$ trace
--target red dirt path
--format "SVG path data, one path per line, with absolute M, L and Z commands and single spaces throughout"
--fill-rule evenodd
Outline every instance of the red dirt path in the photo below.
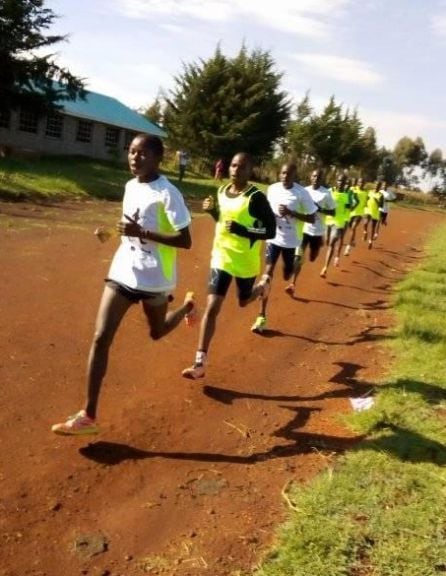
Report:
M 392 358 L 381 345 L 393 320 L 388 308 L 393 283 L 421 259 L 424 234 L 445 219 L 442 214 L 395 207 L 390 216 L 390 222 L 371 252 L 362 244 L 323 280 L 318 275 L 322 263 L 306 264 L 300 278 L 299 295 L 294 301 L 283 293 L 284 283 L 277 274 L 270 301 L 269 332 L 264 336 L 251 335 L 249 328 L 257 312 L 255 304 L 244 310 L 237 309 L 233 287 L 224 306 L 211 350 L 208 377 L 198 382 L 181 379 L 180 372 L 193 358 L 198 330 L 182 326 L 162 341 L 149 343 L 141 311 L 135 306 L 125 320 L 113 347 L 100 407 L 101 435 L 92 439 L 66 438 L 51 435 L 50 425 L 83 406 L 85 363 L 102 285 L 116 241 L 101 245 L 92 233 L 97 225 L 117 219 L 118 204 L 101 203 L 34 206 L 0 203 L 0 380 L 3 388 L 0 409 L 1 456 L 0 481 L 0 576 L 140 575 L 146 573 L 185 576 L 230 576 L 253 567 L 272 543 L 275 529 L 287 514 L 280 490 L 290 481 L 306 482 L 356 442 L 354 436 L 341 425 L 338 415 L 351 410 L 348 398 L 364 394 Z M 193 288 L 204 304 L 213 223 L 209 217 L 196 217 L 193 223 L 193 250 L 180 253 L 180 282 L 177 292 L 179 300 L 187 288 Z

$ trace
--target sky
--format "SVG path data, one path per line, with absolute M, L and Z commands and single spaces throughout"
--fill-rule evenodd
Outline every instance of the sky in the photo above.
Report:
M 269 52 L 275 63 L 275 71 L 282 74 L 281 87 L 296 104 L 309 92 L 310 103 L 319 112 L 332 95 L 346 109 L 356 109 L 365 127 L 373 126 L 377 133 L 378 144 L 392 149 L 402 136 L 423 137 L 428 153 L 439 147 L 446 157 L 446 0 L 113 0 L 46 0 L 45 5 L 59 15 L 49 33 L 68 34 L 68 41 L 52 46 L 58 64 L 69 68 L 72 73 L 85 79 L 87 89 L 111 96 L 135 109 L 152 105 L 160 90 L 167 92 L 175 87 L 174 77 L 182 74 L 184 65 L 200 62 L 213 56 L 218 45 L 227 58 L 235 56 L 244 44 L 249 51 L 257 49 Z

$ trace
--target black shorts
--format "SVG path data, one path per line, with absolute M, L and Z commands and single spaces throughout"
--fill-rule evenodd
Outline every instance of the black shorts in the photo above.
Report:
M 251 296 L 256 277 L 244 278 L 234 277 L 230 274 L 222 270 L 213 268 L 210 272 L 208 287 L 208 294 L 212 294 L 218 296 L 225 297 L 228 291 L 230 285 L 233 278 L 235 278 L 237 289 L 237 294 L 239 301 L 243 301 L 248 300 Z
M 282 255 L 283 267 L 283 275 L 285 279 L 289 279 L 294 271 L 294 264 L 296 248 L 287 248 L 279 246 L 269 242 L 266 242 L 265 257 L 266 264 L 270 265 L 275 266 L 281 254 Z
M 105 281 L 106 285 L 123 296 L 131 302 L 136 304 L 142 300 L 150 300 L 152 305 L 157 306 L 169 301 L 169 294 L 164 292 L 148 292 L 134 289 L 110 279 L 106 277 Z
M 305 233 L 303 233 L 302 243 L 301 248 L 303 253 L 308 245 L 310 252 L 310 258 L 309 256 L 310 261 L 314 261 L 317 257 L 320 251 L 320 250 L 324 243 L 323 236 L 317 235 L 312 235 Z

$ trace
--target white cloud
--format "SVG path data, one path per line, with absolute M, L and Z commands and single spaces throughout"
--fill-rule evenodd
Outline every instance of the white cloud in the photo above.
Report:
M 183 17 L 187 16 L 207 21 L 226 21 L 230 17 L 231 11 L 231 3 L 226 0 L 189 0 L 185 1 L 171 0 L 117 0 L 115 4 L 118 10 L 124 15 L 131 18 L 143 18 L 149 20 L 157 19 L 161 15 L 170 17 L 174 20 Z
M 328 36 L 335 20 L 353 0 L 286 0 L 276 0 L 272 3 L 255 0 L 246 0 L 242 3 L 238 0 L 114 0 L 115 8 L 122 14 L 130 18 L 142 18 L 152 21 L 162 16 L 173 21 L 186 17 L 209 22 L 226 22 L 239 19 L 247 20 L 251 19 L 272 29 L 289 33 L 321 38 Z
M 432 149 L 436 147 L 443 148 L 442 143 L 442 135 L 446 127 L 446 122 L 437 120 L 422 114 L 403 114 L 398 112 L 386 110 L 377 110 L 365 108 L 359 108 L 358 113 L 365 126 L 372 126 L 376 129 L 379 142 L 387 147 L 393 148 L 399 139 L 404 136 L 409 136 L 410 138 L 423 137 L 428 150 Z
M 431 24 L 433 31 L 437 34 L 441 36 L 446 37 L 446 12 L 431 17 Z
M 325 54 L 307 53 L 309 54 L 296 54 L 291 57 L 304 64 L 309 70 L 318 75 L 332 78 L 338 81 L 371 86 L 382 82 L 383 78 L 380 74 L 374 71 L 368 63 L 359 60 Z

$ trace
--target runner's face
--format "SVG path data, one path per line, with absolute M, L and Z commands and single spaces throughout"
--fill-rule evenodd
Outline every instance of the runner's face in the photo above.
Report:
M 145 181 L 158 171 L 159 160 L 152 150 L 148 149 L 145 145 L 144 140 L 139 138 L 135 138 L 130 145 L 128 153 L 128 162 L 131 173 L 140 181 Z
M 233 157 L 229 170 L 230 177 L 233 183 L 242 186 L 246 184 L 249 178 L 251 170 L 251 166 L 246 156 L 242 154 L 238 154 Z
M 345 187 L 345 181 L 342 179 L 338 179 L 337 182 L 337 188 L 342 191 Z
M 314 171 L 311 175 L 311 185 L 316 189 L 320 187 L 321 177 L 320 173 L 316 171 Z
M 293 185 L 295 174 L 295 170 L 292 166 L 288 166 L 286 164 L 282 166 L 280 174 L 280 180 L 283 185 L 286 189 L 290 189 Z

